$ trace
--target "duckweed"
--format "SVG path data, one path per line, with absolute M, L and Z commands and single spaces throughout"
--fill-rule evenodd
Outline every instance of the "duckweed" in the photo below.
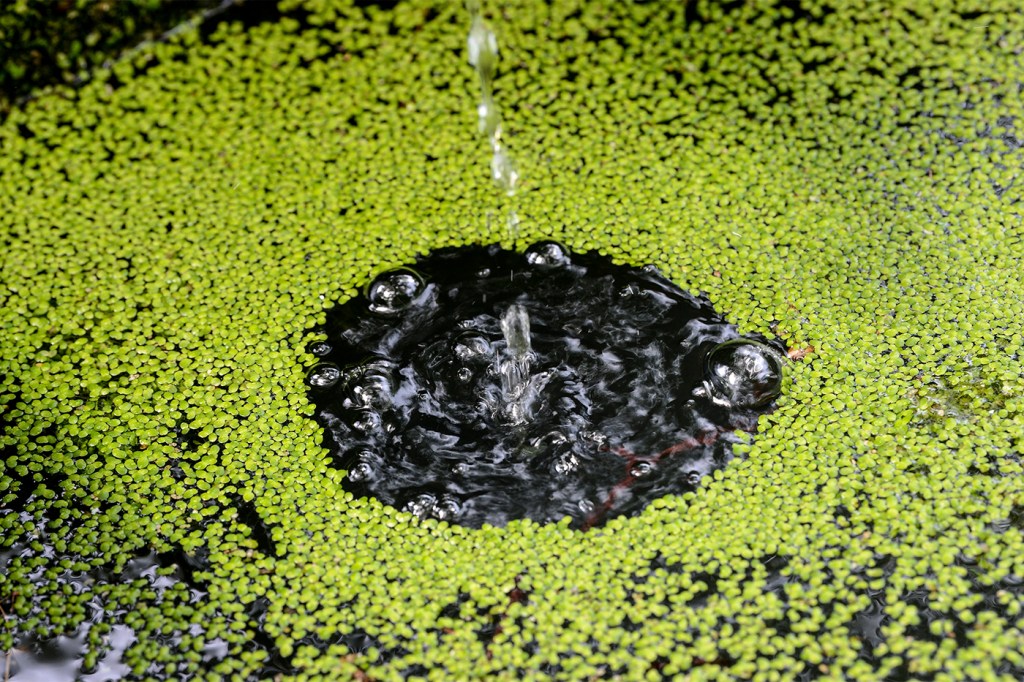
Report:
M 495 191 L 475 127 L 476 83 L 463 55 L 467 20 L 459 3 L 407 0 L 390 8 L 343 0 L 284 0 L 276 20 L 191 31 L 139 51 L 76 90 L 60 89 L 13 110 L 0 127 L 2 283 L 0 366 L 0 646 L 15 678 L 49 651 L 70 652 L 69 674 L 111 670 L 146 678 L 449 679 L 485 674 L 501 678 L 1018 679 L 1024 676 L 1024 487 L 1020 459 L 1024 441 L 1024 297 L 1021 290 L 1021 11 L 1014 3 L 894 2 L 883 8 L 822 0 L 711 3 L 512 0 L 483 8 L 503 50 L 494 85 L 521 177 L 514 198 Z M 635 518 L 619 517 L 590 532 L 525 520 L 473 529 L 418 517 L 343 491 L 306 400 L 307 347 L 332 302 L 354 296 L 375 276 L 437 248 L 495 242 L 514 249 L 546 238 L 634 265 L 653 263 L 669 278 L 707 295 L 743 332 L 782 338 L 794 353 L 782 397 L 738 458 L 691 493 L 658 499 Z

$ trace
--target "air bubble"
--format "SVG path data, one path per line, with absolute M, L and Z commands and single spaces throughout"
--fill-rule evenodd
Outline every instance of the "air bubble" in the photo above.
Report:
M 447 521 L 456 517 L 461 510 L 461 506 L 455 498 L 445 495 L 440 498 L 433 506 L 432 511 L 432 515 L 439 520 Z
M 348 472 L 348 479 L 353 482 L 360 482 L 369 479 L 373 473 L 373 469 L 372 465 L 365 461 L 360 461 L 351 468 Z
M 364 434 L 371 434 L 381 432 L 383 424 L 381 416 L 375 412 L 367 410 L 363 410 L 358 412 L 359 416 L 352 422 L 352 427 L 356 430 Z
M 307 352 L 318 357 L 323 357 L 331 353 L 333 349 L 330 344 L 322 341 L 314 341 L 307 345 Z
M 707 377 L 705 389 L 715 403 L 728 407 L 751 407 L 765 404 L 780 394 L 782 381 L 782 357 L 766 345 L 744 339 L 735 339 L 715 346 L 707 356 Z
M 561 266 L 569 263 L 570 259 L 568 251 L 565 247 L 556 242 L 550 241 L 536 243 L 528 248 L 525 255 L 527 262 L 532 265 L 539 266 Z
M 410 269 L 399 269 L 380 274 L 369 286 L 366 295 L 370 302 L 369 309 L 376 314 L 391 315 L 396 314 L 408 308 L 419 295 L 424 291 L 425 285 L 423 278 Z
M 652 464 L 648 462 L 636 462 L 630 469 L 630 474 L 634 477 L 641 477 L 650 473 L 654 468 Z
M 471 382 L 473 377 L 473 373 L 469 368 L 462 367 L 457 370 L 456 374 L 456 378 L 459 382 L 463 384 L 467 384 Z
M 594 511 L 595 505 L 591 500 L 587 499 L 581 499 L 578 503 L 578 509 L 585 514 L 589 514 Z
M 394 390 L 393 366 L 389 363 L 382 361 L 373 361 L 354 369 L 354 378 L 350 381 L 348 388 L 356 405 L 362 408 L 381 408 L 386 406 L 390 403 Z
M 330 364 L 324 363 L 313 368 L 307 375 L 307 383 L 311 386 L 317 388 L 329 388 L 335 385 L 341 377 L 342 373 L 338 367 Z
M 697 487 L 700 483 L 702 477 L 700 473 L 695 471 L 690 471 L 686 473 L 686 484 L 692 487 Z
M 427 493 L 416 496 L 405 505 L 404 510 L 422 519 L 428 517 L 435 508 L 436 500 L 435 496 Z

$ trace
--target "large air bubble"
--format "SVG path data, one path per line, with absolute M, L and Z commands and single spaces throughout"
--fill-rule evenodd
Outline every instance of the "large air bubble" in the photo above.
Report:
M 636 514 L 657 497 L 695 490 L 705 476 L 729 463 L 737 430 L 753 431 L 759 415 L 771 410 L 781 390 L 784 345 L 760 336 L 743 336 L 717 312 L 706 298 L 684 292 L 653 268 L 631 269 L 594 254 L 576 255 L 557 243 L 542 242 L 519 254 L 495 246 L 447 249 L 422 258 L 411 267 L 383 273 L 359 296 L 330 310 L 320 338 L 307 348 L 319 360 L 308 372 L 309 393 L 335 465 L 346 472 L 343 485 L 355 495 L 370 496 L 418 516 L 474 527 L 525 518 L 545 523 L 569 517 L 576 528 L 590 528 L 618 515 Z

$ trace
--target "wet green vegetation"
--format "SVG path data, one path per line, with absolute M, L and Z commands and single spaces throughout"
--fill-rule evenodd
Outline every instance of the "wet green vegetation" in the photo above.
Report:
M 1024 471 L 1024 304 L 1021 188 L 1024 16 L 1014 3 L 830 3 L 510 2 L 484 7 L 502 48 L 494 92 L 522 179 L 514 198 L 495 190 L 476 128 L 477 83 L 464 55 L 468 19 L 458 4 L 412 0 L 394 6 L 287 0 L 274 21 L 188 33 L 139 53 L 80 88 L 39 97 L 0 123 L 0 330 L 0 619 L 0 667 L 79 636 L 86 669 L 104 664 L 154 678 L 455 679 L 487 674 L 513 679 L 653 678 L 687 673 L 691 679 L 1019 679 L 1024 673 Z M 657 268 L 687 291 L 702 291 L 743 332 L 776 336 L 805 356 L 787 365 L 784 395 L 738 458 L 693 493 L 668 498 L 588 532 L 524 521 L 477 530 L 419 518 L 346 493 L 321 441 L 303 378 L 316 359 L 304 349 L 332 303 L 355 295 L 373 276 L 438 247 L 497 242 L 518 249 L 544 238 Z

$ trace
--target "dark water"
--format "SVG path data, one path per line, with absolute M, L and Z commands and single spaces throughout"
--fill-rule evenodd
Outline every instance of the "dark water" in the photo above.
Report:
M 0 577 L 28 562 L 36 565 L 29 578 L 33 586 L 26 594 L 18 591 L 0 606 L 0 610 L 13 609 L 16 595 L 28 602 L 28 614 L 24 619 L 8 613 L 15 637 L 15 646 L 0 657 L 0 680 L 14 682 L 106 682 L 131 676 L 131 669 L 124 659 L 127 651 L 140 642 L 135 624 L 129 625 L 132 607 L 110 602 L 104 586 L 130 583 L 149 591 L 152 599 L 163 604 L 193 608 L 206 593 L 189 588 L 192 560 L 179 551 L 161 555 L 150 549 L 138 548 L 120 571 L 112 572 L 106 565 L 95 566 L 57 550 L 47 530 L 40 528 L 34 533 L 34 543 L 16 542 L 4 549 L 0 543 Z M 227 656 L 227 643 L 218 637 L 205 641 L 200 658 L 203 663 L 211 663 Z M 182 624 L 187 631 L 164 632 L 164 642 L 178 647 L 184 634 L 199 636 L 205 634 L 200 626 Z M 74 609 L 69 602 L 83 605 L 82 595 L 89 595 L 77 624 L 70 628 L 64 621 Z M 154 662 L 145 672 L 150 678 L 165 679 L 163 664 Z M 34 517 L 22 511 L 22 523 L 31 524 Z M 63 603 L 51 593 L 54 589 L 65 596 Z M 190 680 L 193 675 L 177 675 L 174 679 Z M 160 569 L 167 566 L 175 566 L 173 573 Z M 61 604 L 61 610 L 54 612 L 53 603 Z M 25 626 L 32 621 L 37 623 L 35 628 Z M 64 567 L 58 572 L 51 568 L 58 565 Z
M 587 528 L 623 514 L 635 514 L 660 496 L 695 490 L 703 478 L 731 460 L 735 429 L 753 431 L 758 416 L 772 408 L 781 384 L 782 344 L 759 336 L 744 337 L 701 297 L 684 292 L 652 268 L 631 269 L 594 254 L 572 254 L 556 243 L 534 244 L 524 255 L 493 246 L 443 250 L 422 258 L 412 267 L 382 274 L 359 296 L 329 311 L 325 328 L 326 341 L 312 343 L 309 350 L 321 360 L 308 374 L 309 393 L 335 464 L 346 471 L 345 489 L 415 513 L 473 527 L 524 518 L 548 523 L 569 516 L 574 527 Z

